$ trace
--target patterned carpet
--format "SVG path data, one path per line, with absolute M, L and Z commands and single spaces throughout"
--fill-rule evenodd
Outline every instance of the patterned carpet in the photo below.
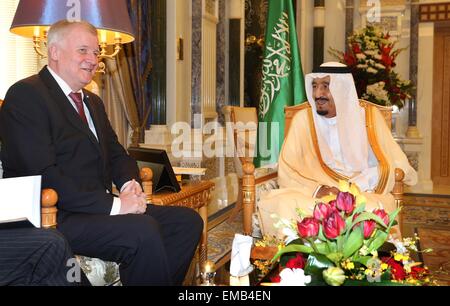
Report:
M 404 237 L 411 237 L 416 233 L 420 237 L 419 246 L 422 251 L 428 248 L 434 249 L 431 253 L 426 253 L 419 256 L 418 260 L 423 262 L 431 270 L 439 285 L 450 285 L 450 195 L 446 194 L 434 194 L 406 193 L 403 210 L 402 231 Z
M 226 259 L 231 253 L 232 244 L 234 237 L 235 233 L 242 233 L 242 214 L 239 214 L 233 222 L 226 221 L 215 227 L 208 232 L 208 259 L 216 263 L 216 264 Z
M 420 238 L 420 249 L 423 250 L 429 248 L 433 249 L 433 252 L 423 254 L 422 257 L 424 263 L 430 270 L 436 279 L 438 284 L 448 286 L 450 285 L 450 230 L 442 230 L 423 228 L 417 228 L 417 231 Z

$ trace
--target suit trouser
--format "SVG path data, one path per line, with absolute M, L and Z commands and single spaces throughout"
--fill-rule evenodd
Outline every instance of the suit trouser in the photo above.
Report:
M 67 264 L 69 259 L 73 257 L 69 245 L 63 236 L 55 230 L 48 229 L 28 228 L 22 228 L 20 229 L 4 229 L 0 230 L 0 285 L 64 285 L 66 286 L 75 284 L 68 282 L 67 275 L 71 266 Z
M 58 225 L 58 229 L 65 235 L 75 254 L 98 258 L 119 263 L 121 281 L 125 285 L 181 285 L 186 274 L 201 236 L 203 226 L 203 222 L 199 215 L 194 210 L 183 207 L 173 207 L 148 205 L 146 213 L 142 215 L 136 214 L 119 215 L 111 216 L 107 215 L 71 214 Z

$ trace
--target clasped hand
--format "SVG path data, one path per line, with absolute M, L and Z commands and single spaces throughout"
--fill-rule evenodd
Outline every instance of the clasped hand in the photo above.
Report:
M 316 195 L 316 198 L 320 199 L 321 198 L 328 195 L 336 195 L 339 193 L 339 189 L 338 188 L 324 185 L 319 190 Z
M 120 193 L 119 197 L 121 201 L 121 206 L 119 214 L 144 214 L 147 208 L 146 197 L 139 183 L 138 183 L 133 179 Z

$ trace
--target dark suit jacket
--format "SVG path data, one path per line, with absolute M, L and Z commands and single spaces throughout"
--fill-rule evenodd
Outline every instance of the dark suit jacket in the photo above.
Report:
M 113 181 L 119 190 L 124 183 L 134 178 L 139 181 L 139 173 L 136 163 L 118 142 L 117 137 L 111 126 L 100 98 L 91 92 L 84 90 L 86 104 L 92 117 L 98 137 L 98 141 L 88 127 L 81 119 L 59 86 L 45 66 L 38 74 L 17 82 L 7 92 L 3 106 L 0 111 L 0 137 L 3 144 L 1 155 L 4 171 L 4 177 L 12 177 L 32 175 L 42 175 L 42 188 L 54 188 L 58 194 L 58 223 L 69 213 L 110 214 L 113 201 L 111 190 Z

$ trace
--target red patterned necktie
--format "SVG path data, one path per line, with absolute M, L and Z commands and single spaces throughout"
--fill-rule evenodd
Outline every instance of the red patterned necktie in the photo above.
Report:
M 69 96 L 74 102 L 77 108 L 78 113 L 83 121 L 87 124 L 87 119 L 84 111 L 83 102 L 81 97 L 81 93 L 77 93 L 71 92 L 69 95 Z

